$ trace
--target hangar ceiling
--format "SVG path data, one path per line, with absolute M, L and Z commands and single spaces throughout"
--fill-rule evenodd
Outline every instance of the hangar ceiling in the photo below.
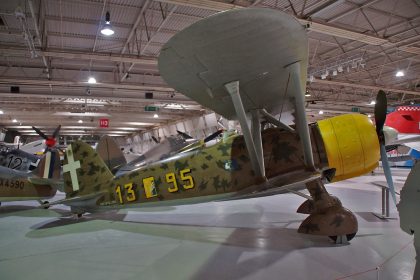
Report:
M 309 24 L 309 57 L 307 111 L 311 121 L 328 116 L 356 110 L 369 114 L 373 112 L 373 107 L 370 103 L 379 88 L 387 91 L 390 102 L 395 105 L 417 103 L 420 97 L 420 2 L 416 0 L 277 0 L 240 0 L 236 1 L 184 0 L 21 0 L 22 1 L 0 1 L 0 111 L 0 127 L 19 130 L 22 134 L 32 134 L 32 124 L 50 132 L 59 124 L 63 125 L 61 135 L 100 134 L 127 135 L 143 130 L 204 114 L 206 109 L 171 88 L 160 78 L 157 68 L 157 57 L 161 48 L 174 34 L 195 22 L 223 10 L 253 6 L 282 10 L 294 16 L 303 24 Z M 109 37 L 102 35 L 100 31 L 108 11 L 115 34 Z M 98 129 L 100 118 L 110 119 L 109 129 Z M 88 80 L 91 76 L 96 78 L 97 84 L 88 84 Z M 397 69 L 405 72 L 403 77 L 395 77 Z M 144 110 L 146 106 L 158 108 L 158 112 Z

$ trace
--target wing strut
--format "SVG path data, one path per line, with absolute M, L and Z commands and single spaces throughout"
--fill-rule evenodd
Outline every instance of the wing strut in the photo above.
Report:
M 304 159 L 306 167 L 312 169 L 310 170 L 315 170 L 314 161 L 312 152 L 311 141 L 309 132 L 309 128 L 307 124 L 306 114 L 305 109 L 304 91 L 301 86 L 300 79 L 301 72 L 300 67 L 300 63 L 299 61 L 287 66 L 289 68 L 291 76 L 292 89 L 296 91 L 293 94 L 295 101 L 296 123 L 298 133 L 300 137 L 304 155 Z
M 245 142 L 250 158 L 253 170 L 257 176 L 265 179 L 265 172 L 263 154 L 262 147 L 261 132 L 261 128 L 260 124 L 259 115 L 257 111 L 252 112 L 252 122 L 251 130 L 248 124 L 248 121 L 239 92 L 239 81 L 234 81 L 224 85 L 226 89 L 230 95 L 244 136 Z
M 265 110 L 267 109 L 261 109 L 260 112 L 266 119 L 268 121 L 272 124 L 273 124 L 278 127 L 290 132 L 293 133 L 296 131 L 288 125 L 284 123 L 279 120 L 278 120 L 272 115 Z

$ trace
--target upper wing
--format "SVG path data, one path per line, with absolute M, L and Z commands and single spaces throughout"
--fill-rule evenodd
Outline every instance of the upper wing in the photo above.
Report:
M 223 85 L 233 81 L 239 81 L 241 96 L 245 111 L 265 108 L 269 113 L 276 114 L 294 109 L 290 101 L 295 91 L 290 89 L 290 73 L 287 66 L 300 61 L 300 80 L 301 88 L 305 90 L 306 84 L 308 47 L 306 32 L 299 22 L 292 17 L 282 12 L 270 9 L 250 8 L 219 13 L 194 24 L 173 36 L 163 47 L 159 57 L 159 70 L 164 80 L 178 91 L 228 119 L 236 119 L 234 107 L 230 97 Z

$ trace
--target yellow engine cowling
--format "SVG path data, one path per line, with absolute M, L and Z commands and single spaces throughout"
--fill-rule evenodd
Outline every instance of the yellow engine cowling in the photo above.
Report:
M 338 181 L 362 175 L 371 171 L 377 167 L 380 156 L 379 143 L 375 128 L 370 120 L 367 116 L 359 114 L 346 114 L 319 121 L 318 124 L 327 154 L 328 162 L 330 168 L 335 168 L 336 172 L 333 181 Z

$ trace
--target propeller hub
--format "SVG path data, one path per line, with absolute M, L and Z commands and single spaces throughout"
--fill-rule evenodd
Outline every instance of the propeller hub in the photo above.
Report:
M 55 146 L 56 144 L 56 140 L 53 138 L 50 138 L 46 139 L 45 143 L 47 146 L 47 147 L 51 148 Z

